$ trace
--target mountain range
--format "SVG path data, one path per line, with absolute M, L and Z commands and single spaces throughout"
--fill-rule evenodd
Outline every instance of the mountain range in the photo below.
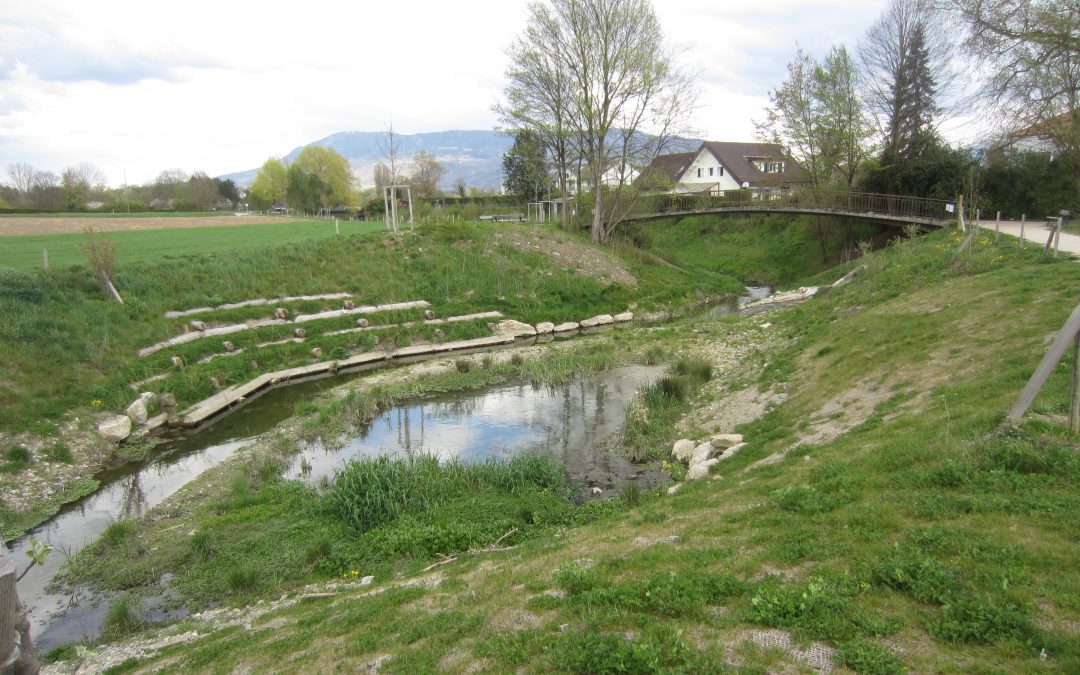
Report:
M 399 161 L 404 165 L 420 150 L 425 150 L 436 158 L 447 170 L 438 186 L 449 192 L 460 178 L 465 180 L 466 186 L 483 189 L 499 188 L 502 183 L 502 157 L 513 144 L 513 138 L 493 130 L 453 130 L 415 134 L 396 134 Z M 374 168 L 377 163 L 385 161 L 385 132 L 346 131 L 333 134 L 308 144 L 331 148 L 347 159 L 350 165 L 365 187 L 372 186 Z M 219 178 L 231 179 L 242 187 L 250 186 L 258 172 L 257 168 L 225 174 Z M 299 146 L 281 158 L 286 164 L 297 158 L 305 146 Z
M 398 144 L 398 156 L 403 168 L 398 173 L 409 173 L 408 161 L 420 150 L 425 150 L 439 161 L 447 171 L 438 184 L 443 191 L 451 192 L 460 178 L 469 188 L 498 189 L 502 184 L 502 157 L 513 144 L 513 137 L 493 130 L 453 130 L 415 134 L 395 134 Z M 385 132 L 346 131 L 333 134 L 309 144 L 334 149 L 346 159 L 364 187 L 372 186 L 375 165 L 385 161 Z M 260 170 L 256 168 L 222 175 L 221 179 L 231 179 L 241 187 L 249 187 Z M 701 140 L 680 138 L 672 144 L 671 152 L 692 150 L 700 146 Z M 281 158 L 287 164 L 297 158 L 305 146 L 299 146 Z

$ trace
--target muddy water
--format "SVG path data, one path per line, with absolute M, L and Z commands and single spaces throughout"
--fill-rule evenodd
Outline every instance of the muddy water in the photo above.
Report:
M 636 366 L 617 369 L 597 377 L 556 386 L 502 385 L 484 391 L 449 395 L 394 407 L 381 414 L 366 428 L 332 448 L 318 443 L 305 446 L 285 475 L 312 483 L 330 476 L 349 459 L 387 454 L 400 457 L 431 454 L 446 460 L 472 462 L 530 452 L 546 452 L 565 466 L 571 479 L 582 486 L 583 498 L 615 494 L 629 479 L 646 488 L 662 480 L 658 474 L 606 450 L 624 424 L 626 406 L 639 389 L 660 375 L 661 368 Z M 44 566 L 33 568 L 18 586 L 23 600 L 30 608 L 36 642 L 42 650 L 99 636 L 103 616 L 112 598 L 95 598 L 80 590 L 69 596 L 52 593 L 46 588 L 66 557 L 94 541 L 112 521 L 139 516 L 291 415 L 296 402 L 342 382 L 338 379 L 314 382 L 270 392 L 225 419 L 187 439 L 171 444 L 141 465 L 97 476 L 103 485 L 96 493 L 76 502 L 14 544 L 13 552 L 20 564 L 32 537 L 56 547 Z M 183 611 L 165 612 L 160 597 L 143 606 L 152 621 L 183 616 Z

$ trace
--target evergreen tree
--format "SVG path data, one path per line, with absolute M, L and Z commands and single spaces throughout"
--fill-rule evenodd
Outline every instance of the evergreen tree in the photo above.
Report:
M 514 144 L 502 158 L 504 180 L 503 184 L 508 193 L 519 196 L 530 201 L 539 201 L 542 196 L 550 191 L 550 179 L 545 145 L 538 134 L 528 129 L 521 129 L 516 132 Z

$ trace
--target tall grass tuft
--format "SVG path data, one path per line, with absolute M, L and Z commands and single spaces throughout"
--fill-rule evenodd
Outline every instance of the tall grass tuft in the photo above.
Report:
M 475 465 L 466 465 L 456 461 L 443 465 L 435 457 L 422 456 L 409 459 L 383 457 L 351 461 L 337 474 L 334 485 L 326 497 L 333 511 L 346 522 L 361 531 L 367 531 L 405 515 L 423 512 L 485 488 L 492 488 L 510 493 L 526 489 L 545 489 L 568 494 L 568 483 L 562 470 L 549 459 L 541 456 L 522 456 L 503 462 L 493 459 Z
M 135 601 L 129 596 L 125 594 L 116 599 L 110 606 L 105 615 L 103 622 L 103 633 L 110 638 L 116 638 L 129 635 L 137 631 L 143 626 L 144 622 L 137 609 Z

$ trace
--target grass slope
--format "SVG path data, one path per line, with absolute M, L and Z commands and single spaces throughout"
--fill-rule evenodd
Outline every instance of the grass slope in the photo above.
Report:
M 869 260 L 869 270 L 849 286 L 768 318 L 789 346 L 758 365 L 758 383 L 716 383 L 716 387 L 760 386 L 786 389 L 787 399 L 760 420 L 740 427 L 750 446 L 718 467 L 713 479 L 693 483 L 674 496 L 646 494 L 587 525 L 562 524 L 555 535 L 525 541 L 511 551 L 464 557 L 411 585 L 383 581 L 373 594 L 361 588 L 262 614 L 249 629 L 230 627 L 123 665 L 112 672 L 327 672 L 379 663 L 379 672 L 772 672 L 802 667 L 812 644 L 821 658 L 855 672 L 1074 672 L 1080 668 L 1080 459 L 1076 440 L 1062 429 L 1070 364 L 1061 364 L 1026 422 L 1018 429 L 1001 428 L 1004 412 L 1073 306 L 1080 268 L 1070 261 L 1052 262 L 985 239 L 971 253 L 953 261 L 957 240 L 949 231 L 899 244 Z M 705 350 L 745 319 L 697 320 L 665 338 L 666 350 Z M 172 629 L 179 632 L 198 627 L 190 620 Z

